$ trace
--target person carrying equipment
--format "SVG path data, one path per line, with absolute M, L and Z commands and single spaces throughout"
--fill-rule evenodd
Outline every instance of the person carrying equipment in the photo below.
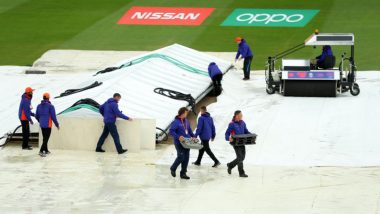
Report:
M 238 45 L 238 50 L 236 54 L 235 61 L 235 65 L 236 63 L 236 62 L 242 58 L 244 58 L 244 62 L 243 67 L 244 76 L 243 80 L 248 80 L 250 79 L 250 75 L 251 65 L 253 57 L 253 54 L 248 44 L 247 44 L 245 39 L 238 37 L 235 40 Z
M 120 138 L 118 133 L 117 128 L 115 123 L 117 118 L 121 118 L 129 121 L 133 121 L 133 119 L 125 115 L 119 110 L 118 104 L 119 100 L 120 102 L 121 96 L 119 93 L 115 93 L 112 98 L 108 99 L 104 104 L 100 106 L 99 110 L 101 114 L 104 118 L 104 128 L 102 133 L 97 144 L 96 151 L 97 152 L 104 152 L 106 151 L 102 149 L 102 145 L 103 145 L 106 139 L 110 132 L 114 141 L 118 154 L 122 154 L 128 151 L 127 149 L 123 149 L 121 144 L 120 143 Z
M 319 68 L 326 69 L 333 68 L 335 64 L 335 58 L 333 54 L 332 49 L 330 45 L 324 45 L 322 48 L 322 54 L 316 57 L 317 63 L 317 68 Z
M 177 152 L 177 156 L 174 162 L 170 168 L 171 174 L 174 177 L 176 177 L 176 170 L 181 163 L 181 167 L 180 178 L 183 179 L 190 179 L 190 177 L 186 175 L 189 160 L 190 150 L 183 147 L 180 142 L 185 140 L 185 138 L 189 138 L 194 139 L 195 136 L 190 126 L 190 124 L 187 118 L 188 112 L 189 110 L 185 107 L 179 108 L 178 114 L 175 118 L 171 125 L 169 132 L 171 136 L 172 136 L 174 140 L 174 144 Z
M 245 134 L 251 134 L 248 130 L 244 121 L 242 120 L 243 116 L 242 111 L 238 110 L 233 113 L 235 114 L 234 115 L 232 121 L 229 125 L 226 131 L 225 135 L 225 139 L 228 141 L 232 142 L 233 140 L 232 136 L 236 135 Z M 243 168 L 243 162 L 245 158 L 246 152 L 245 145 L 241 145 L 243 146 L 233 146 L 234 149 L 236 154 L 236 159 L 231 162 L 227 164 L 227 168 L 228 174 L 231 174 L 232 169 L 233 169 L 237 164 L 240 177 L 247 177 L 249 176 L 245 174 L 245 172 Z
M 21 98 L 21 102 L 20 102 L 18 115 L 21 123 L 22 129 L 22 135 L 23 139 L 22 148 L 24 150 L 32 150 L 32 148 L 29 144 L 30 131 L 30 127 L 29 123 L 33 125 L 34 124 L 32 118 L 31 120 L 31 116 L 35 116 L 35 114 L 31 111 L 32 107 L 31 102 L 33 95 L 33 91 L 35 90 L 30 87 L 27 87 L 24 93 Z
M 214 162 L 214 165 L 211 167 L 216 167 L 220 165 L 220 163 L 211 150 L 209 144 L 210 138 L 212 142 L 213 141 L 214 141 L 216 135 L 215 130 L 213 119 L 210 115 L 210 114 L 207 110 L 206 106 L 202 106 L 201 109 L 201 117 L 199 117 L 195 137 L 200 137 L 203 147 L 203 148 L 199 150 L 198 158 L 197 159 L 193 164 L 199 166 L 201 165 L 201 162 L 204 152 L 206 152 Z
M 222 72 L 216 64 L 215 62 L 211 62 L 208 67 L 208 72 L 211 79 L 213 83 L 214 91 L 214 95 L 218 96 L 219 95 L 220 95 L 222 90 L 222 86 L 221 82 L 223 77 L 223 73 Z
M 58 121 L 57 121 L 55 109 L 53 105 L 51 104 L 50 99 L 50 94 L 48 93 L 44 93 L 43 95 L 43 99 L 39 105 L 37 107 L 36 114 L 35 116 L 40 125 L 43 137 L 43 142 L 41 146 L 39 154 L 41 157 L 45 157 L 48 154 L 50 154 L 50 151 L 48 149 L 48 143 L 51 133 L 52 126 L 52 122 L 54 122 L 54 124 L 57 128 L 59 131 L 60 127 Z

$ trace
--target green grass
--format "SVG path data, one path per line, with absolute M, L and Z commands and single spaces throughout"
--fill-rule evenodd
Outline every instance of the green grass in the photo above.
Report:
M 153 50 L 176 42 L 202 51 L 236 51 L 236 45 L 233 40 L 237 36 L 241 36 L 247 39 L 255 54 L 253 69 L 263 69 L 267 57 L 300 43 L 312 33 L 317 27 L 322 32 L 351 32 L 356 34 L 356 59 L 359 70 L 380 70 L 379 44 L 380 40 L 380 4 L 378 0 L 359 1 L 355 0 L 272 0 L 242 0 L 238 1 L 230 0 L 142 0 L 138 1 L 116 0 L 0 0 L 0 65 L 29 65 L 46 51 L 50 49 L 120 50 Z M 201 26 L 153 26 L 117 25 L 117 20 L 132 6 L 152 6 L 215 7 L 216 9 Z M 304 28 L 234 27 L 220 27 L 221 22 L 236 8 L 320 9 L 319 13 Z M 320 53 L 320 49 L 305 48 L 293 57 L 311 57 Z M 344 49 L 333 49 L 338 56 Z

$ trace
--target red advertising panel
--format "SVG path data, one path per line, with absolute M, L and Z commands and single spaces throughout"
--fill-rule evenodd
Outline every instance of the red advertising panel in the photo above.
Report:
M 122 17 L 118 22 L 118 24 L 143 25 L 199 25 L 213 12 L 214 8 L 193 8 L 171 7 L 131 7 Z

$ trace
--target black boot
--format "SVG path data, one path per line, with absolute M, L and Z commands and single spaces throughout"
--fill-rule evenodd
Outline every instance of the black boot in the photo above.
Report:
M 22 147 L 23 150 L 33 150 L 32 146 L 25 146 L 27 147 Z
M 127 149 L 122 149 L 122 151 L 118 152 L 118 154 L 122 154 L 128 151 Z
M 104 153 L 106 151 L 101 148 L 96 148 L 96 152 L 99 152 Z
M 217 167 L 221 164 L 219 161 L 217 163 L 216 161 L 212 167 L 216 168 Z
M 249 176 L 247 174 L 243 173 L 242 172 L 239 176 L 243 178 L 247 178 Z
M 176 172 L 172 170 L 170 170 L 171 172 L 172 177 L 176 177 Z
M 231 174 L 232 172 L 231 173 L 232 169 L 228 163 L 227 165 L 227 170 L 228 174 Z
M 187 180 L 191 178 L 189 177 L 185 174 L 181 174 L 180 177 L 182 179 L 186 179 Z
M 193 164 L 197 166 L 201 166 L 201 163 L 197 161 L 193 162 Z

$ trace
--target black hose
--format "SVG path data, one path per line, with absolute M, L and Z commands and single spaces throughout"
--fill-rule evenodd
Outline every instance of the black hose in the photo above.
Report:
M 57 114 L 59 115 L 71 108 L 77 106 L 75 105 L 85 104 L 90 105 L 98 109 L 100 108 L 100 104 L 98 103 L 94 100 L 90 98 L 84 98 L 86 99 L 81 99 L 74 103 L 73 105 L 59 113 Z
M 7 134 L 7 138 L 5 142 L 3 143 L 5 144 L 0 145 L 0 147 L 4 147 L 5 145 L 11 141 L 13 136 L 16 132 L 21 126 L 22 125 L 20 125 L 16 127 L 12 134 L 8 135 Z M 1 139 L 5 138 L 5 136 L 4 136 L 0 138 Z
M 156 143 L 161 143 L 163 141 L 167 141 L 169 136 L 168 137 L 168 133 L 164 130 L 158 127 L 155 128 L 163 132 L 162 134 L 156 134 Z M 165 136 L 161 139 L 163 140 L 158 140 L 163 134 Z
M 299 44 L 291 48 L 279 53 L 278 54 L 273 57 L 275 58 L 281 58 L 294 52 L 294 50 L 298 50 L 304 47 L 305 46 L 304 43 L 300 43 L 302 44 Z
M 102 82 L 95 81 L 94 83 L 88 86 L 82 88 L 76 89 L 69 89 L 62 93 L 58 96 L 54 97 L 57 98 L 58 98 L 70 95 L 76 93 L 84 91 L 89 89 L 94 88 L 98 86 L 102 85 Z
M 191 106 L 193 113 L 196 115 L 195 107 L 196 103 L 195 99 L 190 95 L 192 94 L 184 94 L 180 92 L 168 89 L 160 88 L 155 88 L 154 91 L 155 93 L 171 98 L 176 100 L 180 100 L 187 101 L 189 105 L 190 106 Z
M 122 66 L 118 67 L 109 67 L 95 73 L 93 76 L 95 76 L 99 74 L 107 73 L 121 68 Z
M 80 104 L 87 104 L 95 107 L 97 108 L 101 107 L 99 106 L 101 105 L 94 100 L 90 98 L 86 98 L 84 99 L 78 100 L 78 101 L 74 103 L 71 107 L 73 107 Z

